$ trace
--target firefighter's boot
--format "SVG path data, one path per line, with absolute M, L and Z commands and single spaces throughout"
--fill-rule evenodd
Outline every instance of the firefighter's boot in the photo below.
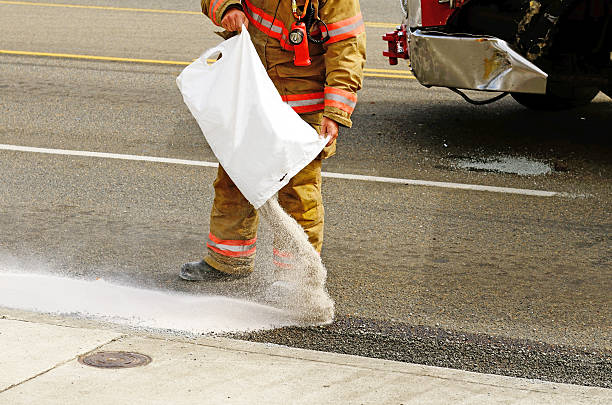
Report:
M 203 260 L 198 262 L 191 262 L 183 264 L 180 270 L 179 277 L 184 280 L 189 281 L 216 281 L 237 279 L 244 276 L 235 275 L 222 272 L 215 269 Z

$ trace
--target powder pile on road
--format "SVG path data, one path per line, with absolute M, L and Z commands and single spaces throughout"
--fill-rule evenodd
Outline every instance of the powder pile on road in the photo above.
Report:
M 309 242 L 307 236 L 301 226 L 281 208 L 276 198 L 271 198 L 258 210 L 262 218 L 274 232 L 274 248 L 283 253 L 291 265 L 284 269 L 279 268 L 272 263 L 267 263 L 271 268 L 274 282 L 270 287 L 268 297 L 275 305 L 288 311 L 293 315 L 298 323 L 305 325 L 317 325 L 329 323 L 333 320 L 334 312 L 334 303 L 328 294 L 325 285 L 327 273 L 319 255 Z
M 233 332 L 267 329 L 296 324 L 291 315 L 285 311 L 269 306 L 247 301 L 218 296 L 184 294 L 142 289 L 118 285 L 101 280 L 82 280 L 50 275 L 0 272 L 0 307 L 4 307 L 45 313 L 74 315 L 133 327 L 195 334 Z
M 17 266 L 0 264 L 0 307 L 10 308 L 56 314 L 67 314 L 135 327 L 193 334 L 250 331 L 294 325 L 306 326 L 330 323 L 333 319 L 334 305 L 325 288 L 326 270 L 303 230 L 279 205 L 276 199 L 272 198 L 258 210 L 262 218 L 274 233 L 274 246 L 291 257 L 292 267 L 279 273 L 271 258 L 263 261 L 258 271 L 272 275 L 263 304 L 255 302 L 219 296 L 186 294 L 182 293 L 150 290 L 124 286 L 101 280 L 84 280 L 45 274 L 26 273 Z

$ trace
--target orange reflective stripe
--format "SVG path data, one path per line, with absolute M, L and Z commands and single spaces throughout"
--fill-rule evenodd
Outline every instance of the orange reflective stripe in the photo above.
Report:
M 255 245 L 256 239 L 244 240 L 223 240 L 215 236 L 210 232 L 207 243 L 207 247 L 218 254 L 231 257 L 244 257 L 253 255 L 256 251 L 256 247 Z
M 217 237 L 211 233 L 209 233 L 209 239 L 213 242 L 217 244 L 220 244 L 234 246 L 246 246 L 255 244 L 256 240 L 256 238 L 247 240 L 223 240 Z
M 283 24 L 282 22 L 267 14 L 262 10 L 255 6 L 248 0 L 244 0 L 244 6 L 247 17 L 254 26 L 267 35 L 278 40 L 279 40 L 281 46 L 286 50 L 293 51 L 293 46 L 288 43 L 288 38 L 289 32 Z
M 341 28 L 349 26 L 359 22 L 360 21 L 362 21 L 362 14 L 360 13 L 352 17 L 334 23 L 328 24 L 327 23 L 327 28 L 331 31 Z
M 330 106 L 338 108 L 349 113 L 351 113 L 355 110 L 344 104 L 344 103 L 333 100 L 325 100 L 325 106 Z
M 362 14 L 360 13 L 353 17 L 334 23 L 328 25 L 328 32 L 330 39 L 325 43 L 329 44 L 337 42 L 349 38 L 354 37 L 361 33 L 365 32 L 365 25 L 363 21 Z
M 318 92 L 314 93 L 296 94 L 284 95 L 282 96 L 283 100 L 287 101 L 306 100 L 319 99 L 324 97 L 324 92 Z
M 255 253 L 256 251 L 256 247 L 253 247 L 252 249 L 244 251 L 232 251 L 221 249 L 215 246 L 210 243 L 207 243 L 207 247 L 216 252 L 224 256 L 235 257 L 242 257 L 249 256 Z
M 325 107 L 330 106 L 338 108 L 350 114 L 354 111 L 357 101 L 357 96 L 353 93 L 343 90 L 337 88 L 329 87 L 325 87 Z
M 325 105 L 324 102 L 324 92 L 319 92 L 315 93 L 311 93 L 297 94 L 285 95 L 281 96 L 283 100 L 293 108 L 295 112 L 300 113 L 305 113 L 323 110 Z
M 244 5 L 248 8 L 250 9 L 258 15 L 262 17 L 271 23 L 274 21 L 274 17 L 266 13 L 261 9 L 255 6 L 248 0 L 243 0 Z
M 212 0 L 210 4 L 209 11 L 209 15 L 214 24 L 216 25 L 216 12 L 221 4 L 225 4 L 223 3 L 227 0 Z
M 326 95 L 330 93 L 332 93 L 341 96 L 350 100 L 354 102 L 357 102 L 357 96 L 355 93 L 337 88 L 333 87 L 326 87 L 324 91 Z
M 324 104 L 322 103 L 320 104 L 306 106 L 292 107 L 295 112 L 299 114 L 302 114 L 312 112 L 320 111 L 324 109 Z
M 288 268 L 292 268 L 293 266 L 293 258 L 292 260 L 293 255 L 288 252 L 279 251 L 277 248 L 273 249 L 273 263 L 278 267 L 287 269 Z
M 292 257 L 292 254 L 288 252 L 281 251 L 275 248 L 273 250 L 273 254 L 276 256 L 287 258 Z
M 278 267 L 286 269 L 293 268 L 293 265 L 291 264 L 282 263 L 275 260 L 273 260 L 273 264 Z

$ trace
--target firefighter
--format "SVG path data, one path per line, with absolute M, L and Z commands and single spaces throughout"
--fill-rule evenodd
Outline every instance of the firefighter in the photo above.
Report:
M 232 32 L 240 31 L 243 25 L 247 28 L 257 51 L 269 75 L 282 97 L 300 116 L 323 136 L 329 136 L 330 140 L 320 155 L 295 176 L 278 193 L 279 204 L 302 226 L 315 250 L 320 253 L 322 248 L 324 216 L 321 192 L 321 161 L 335 153 L 339 126 L 352 127 L 351 116 L 357 101 L 357 91 L 361 88 L 365 58 L 365 29 L 358 0 L 202 0 L 202 9 L 215 25 L 225 28 L 225 38 Z M 180 278 L 195 281 L 223 278 L 229 279 L 247 276 L 253 271 L 257 237 L 258 213 L 242 195 L 222 167 L 219 167 L 217 177 L 214 182 L 215 196 L 210 218 L 210 229 L 207 245 L 207 254 L 202 261 L 183 264 L 180 270 Z M 275 248 L 273 260 L 280 268 L 290 266 L 290 255 Z

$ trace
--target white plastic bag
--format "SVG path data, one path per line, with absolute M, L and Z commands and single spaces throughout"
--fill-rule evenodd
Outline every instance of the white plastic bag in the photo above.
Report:
M 288 104 L 284 103 L 261 63 L 247 31 L 243 29 L 241 34 L 227 40 L 203 53 L 201 57 L 184 69 L 177 79 L 177 84 L 189 109 L 194 116 L 219 162 L 248 201 L 257 209 L 262 205 L 320 153 L 328 140 L 319 137 L 316 131 L 299 117 Z M 207 65 L 207 59 L 220 52 L 223 57 L 211 65 Z

